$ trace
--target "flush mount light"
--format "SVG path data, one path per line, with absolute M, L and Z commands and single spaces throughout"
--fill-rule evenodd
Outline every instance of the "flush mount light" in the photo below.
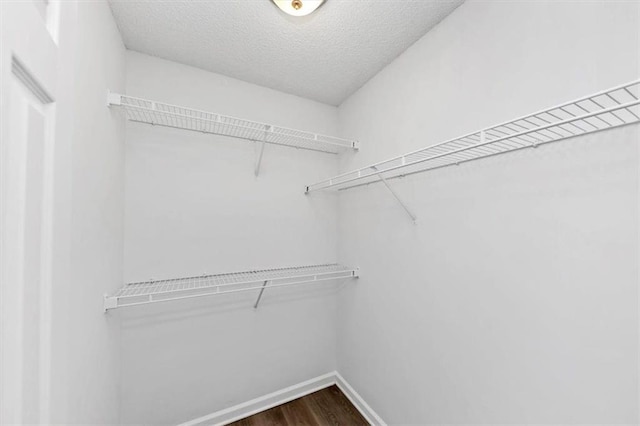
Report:
M 284 12 L 290 15 L 295 16 L 305 16 L 313 12 L 324 3 L 325 0 L 272 0 L 276 5 L 279 8 Z

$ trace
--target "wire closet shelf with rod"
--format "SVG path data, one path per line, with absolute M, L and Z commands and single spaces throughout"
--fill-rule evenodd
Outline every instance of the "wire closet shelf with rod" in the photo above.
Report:
M 104 312 L 111 309 L 200 297 L 220 295 L 242 292 L 255 292 L 258 296 L 253 308 L 257 308 L 264 292 L 267 289 L 309 284 L 326 283 L 330 281 L 338 281 L 347 279 L 358 278 L 359 269 L 336 264 L 317 265 L 249 271 L 158 280 L 153 280 L 129 283 L 125 285 L 112 295 L 104 296 Z
M 338 154 L 346 151 L 359 149 L 357 141 L 274 125 L 220 114 L 136 97 L 113 93 L 108 93 L 108 106 L 122 107 L 125 111 L 127 119 L 131 121 L 204 133 L 213 134 L 259 142 L 333 154 Z
M 364 167 L 306 186 L 305 193 L 330 190 L 343 190 L 379 182 L 383 182 L 393 192 L 387 181 L 393 179 L 411 175 L 528 148 L 533 148 L 542 145 L 640 122 L 640 79 L 618 86 L 480 130 Z M 415 220 L 415 216 L 403 205 L 411 217 Z
M 318 265 L 206 275 L 127 283 L 115 293 L 104 297 L 104 308 L 105 312 L 111 309 L 200 297 L 252 291 L 257 293 L 257 299 L 253 307 L 257 308 L 266 289 L 327 282 L 354 278 L 358 278 L 358 269 L 335 264 Z M 259 172 L 264 144 L 271 144 L 332 154 L 339 154 L 345 151 L 358 149 L 358 141 L 351 140 L 273 125 L 225 115 L 109 92 L 106 105 L 123 108 L 129 121 L 237 138 L 261 143 L 261 149 L 256 163 L 255 174 Z

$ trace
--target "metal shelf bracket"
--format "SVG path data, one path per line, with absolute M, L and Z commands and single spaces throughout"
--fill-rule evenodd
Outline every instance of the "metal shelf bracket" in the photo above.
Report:
M 111 297 L 105 293 L 104 298 L 104 310 L 105 314 L 109 309 L 117 308 L 117 298 Z
M 254 309 L 257 309 L 258 306 L 265 289 L 268 283 L 268 280 L 265 280 L 260 291 L 257 299 L 254 305 Z
M 377 173 L 377 169 L 375 165 L 371 167 L 376 173 L 376 174 L 386 187 L 391 193 L 407 214 L 411 219 L 414 224 L 417 224 L 417 218 L 404 202 L 402 200 L 396 192 L 390 185 L 384 177 L 379 173 Z
M 257 159 L 254 171 L 254 175 L 257 177 L 259 176 L 261 164 L 263 157 L 264 150 L 267 138 L 268 133 L 271 129 L 271 125 L 265 125 L 265 129 L 264 136 L 262 141 L 260 141 L 260 145 Z
M 117 106 L 121 106 L 122 104 L 122 95 L 108 91 L 107 94 L 107 106 L 111 106 L 112 105 Z

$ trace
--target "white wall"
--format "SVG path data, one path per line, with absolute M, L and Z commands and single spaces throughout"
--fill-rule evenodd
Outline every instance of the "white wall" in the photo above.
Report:
M 310 198 L 303 194 L 304 184 L 337 173 L 338 162 L 334 155 L 267 145 L 259 178 L 253 174 L 257 146 L 252 142 L 131 122 L 127 124 L 125 239 L 125 281 L 129 281 L 335 262 L 337 249 L 337 200 L 333 197 Z M 186 421 L 335 370 L 336 302 L 334 286 L 306 288 L 266 291 L 258 310 L 252 309 L 257 294 L 243 294 L 162 304 L 115 312 L 122 320 L 122 423 L 165 424 Z M 269 123 L 335 135 L 338 109 L 153 57 L 131 52 L 127 54 L 127 94 Z
M 361 266 L 359 284 L 345 288 L 339 300 L 338 370 L 389 424 L 524 423 L 638 423 L 638 128 L 634 126 L 390 182 L 419 217 L 415 227 L 381 184 L 342 192 L 339 202 L 339 261 Z M 344 171 L 454 137 L 558 103 L 639 78 L 639 3 L 633 2 L 469 2 L 459 8 L 339 107 L 340 135 L 363 140 L 361 153 L 343 163 Z
M 124 156 L 124 123 L 106 105 L 106 90 L 124 91 L 124 47 L 106 0 L 89 2 L 61 2 L 59 91 L 56 151 L 54 241 L 52 320 L 52 369 L 51 422 L 58 424 L 116 424 L 119 420 L 119 326 L 117 317 L 103 314 L 103 295 L 118 288 L 122 284 L 123 266 Z

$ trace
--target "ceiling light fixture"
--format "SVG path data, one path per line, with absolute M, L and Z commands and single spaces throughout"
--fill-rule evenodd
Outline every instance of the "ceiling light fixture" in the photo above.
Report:
M 284 12 L 290 15 L 299 17 L 300 16 L 305 16 L 310 14 L 323 4 L 325 0 L 272 0 L 276 5 L 280 9 Z

